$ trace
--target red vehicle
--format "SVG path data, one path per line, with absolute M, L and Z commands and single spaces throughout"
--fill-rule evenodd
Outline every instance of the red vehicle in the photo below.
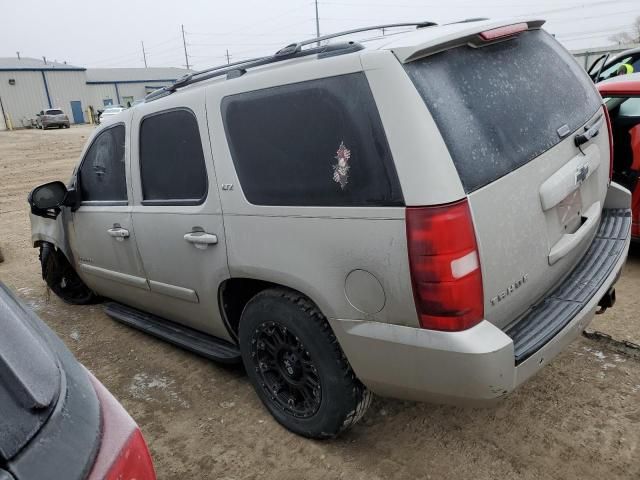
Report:
M 633 214 L 632 237 L 635 241 L 640 241 L 640 94 L 640 73 L 618 76 L 597 84 L 599 90 L 606 103 L 612 127 L 614 151 L 613 180 L 629 189 L 632 193 L 632 210 Z
M 39 480 L 48 479 L 81 480 L 157 480 L 147 446 L 137 425 L 120 404 L 99 381 L 85 369 L 46 324 L 24 305 L 0 281 L 0 480 Z

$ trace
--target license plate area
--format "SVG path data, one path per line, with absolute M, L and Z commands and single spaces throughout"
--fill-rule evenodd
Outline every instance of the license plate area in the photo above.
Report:
M 580 189 L 577 189 L 562 200 L 556 207 L 556 212 L 558 221 L 561 226 L 563 234 L 571 233 L 575 233 L 586 220 L 586 218 L 582 216 L 583 210 L 583 206 L 582 197 Z

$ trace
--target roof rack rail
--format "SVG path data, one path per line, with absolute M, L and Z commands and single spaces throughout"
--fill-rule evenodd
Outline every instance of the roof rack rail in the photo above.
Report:
M 144 100 L 148 102 L 169 95 L 182 87 L 227 74 L 230 79 L 243 75 L 247 69 L 296 58 L 317 54 L 322 58 L 329 56 L 358 51 L 364 48 L 360 43 L 352 41 L 320 46 L 320 42 L 339 37 L 367 31 L 401 27 L 410 27 L 422 28 L 436 26 L 434 22 L 425 21 L 420 22 L 385 24 L 359 28 L 335 33 L 313 38 L 290 44 L 279 50 L 274 55 L 255 58 L 217 66 L 185 75 L 177 80 L 171 86 L 163 87 L 148 94 Z M 302 47 L 314 44 L 318 43 L 317 47 L 303 50 Z
M 434 22 L 425 21 L 421 22 L 410 22 L 406 23 L 384 24 L 354 29 L 335 33 L 309 39 L 288 45 L 276 53 L 276 55 L 289 55 L 300 50 L 304 46 L 334 38 L 367 31 L 401 27 L 407 27 L 412 26 L 418 28 L 423 28 L 438 25 Z
M 467 23 L 472 23 L 476 22 L 489 20 L 489 18 L 487 17 L 471 17 L 473 18 L 469 18 L 453 22 L 452 22 L 445 25 L 451 25 Z

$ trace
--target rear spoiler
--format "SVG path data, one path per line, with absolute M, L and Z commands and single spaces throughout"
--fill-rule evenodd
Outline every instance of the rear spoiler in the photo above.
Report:
M 463 32 L 457 31 L 439 38 L 433 38 L 413 46 L 403 46 L 391 49 L 401 63 L 406 63 L 453 48 L 466 45 L 473 48 L 477 48 L 503 41 L 509 40 L 523 31 L 540 29 L 544 24 L 546 20 L 528 20 L 514 23 L 496 22 L 487 22 L 469 23 L 469 29 Z

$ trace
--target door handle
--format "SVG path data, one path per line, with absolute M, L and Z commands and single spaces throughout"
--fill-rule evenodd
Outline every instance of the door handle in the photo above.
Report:
M 115 238 L 118 241 L 122 241 L 130 236 L 130 234 L 128 230 L 116 225 L 114 225 L 114 227 L 108 230 L 107 231 L 107 232 L 110 236 Z
M 192 244 L 199 249 L 206 249 L 210 245 L 214 245 L 218 243 L 218 239 L 216 235 L 200 231 L 194 231 L 184 235 L 184 240 Z

